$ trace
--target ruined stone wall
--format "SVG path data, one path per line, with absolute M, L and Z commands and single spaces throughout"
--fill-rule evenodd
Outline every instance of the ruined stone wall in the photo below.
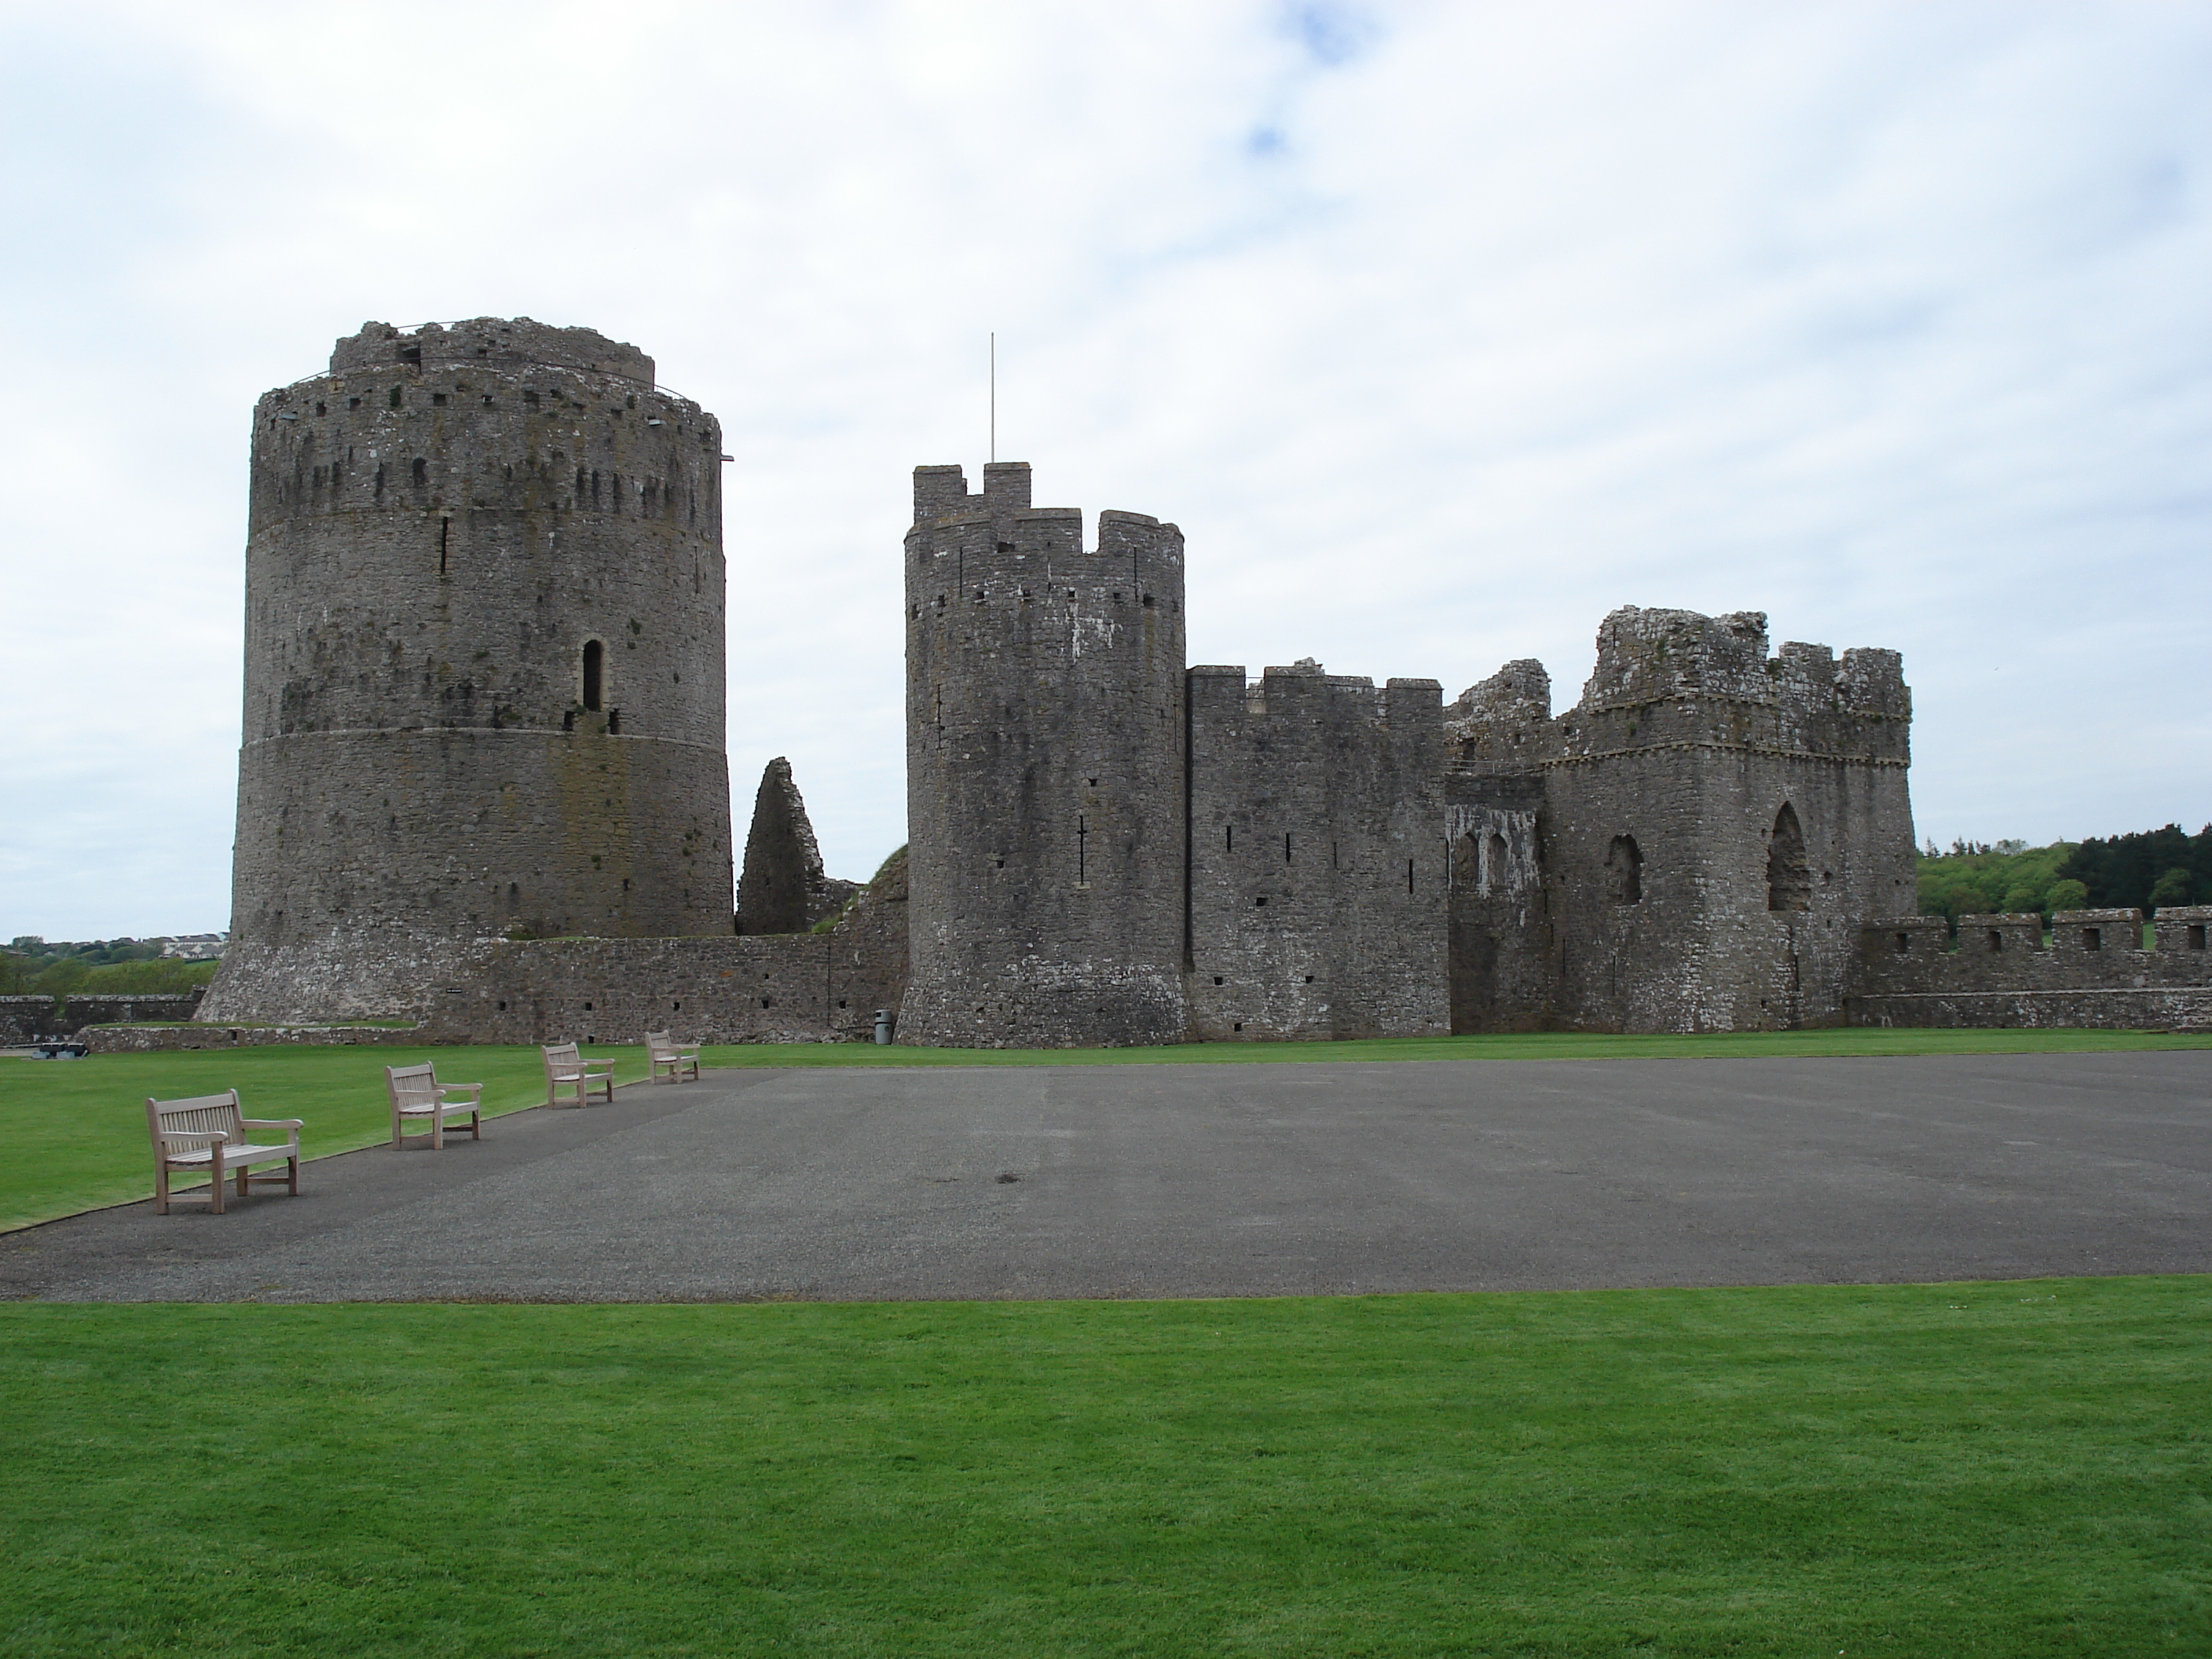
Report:
M 893 860 L 861 895 L 835 928 L 816 933 L 655 939 L 582 939 L 474 942 L 437 987 L 425 1014 L 422 1041 L 478 1042 L 639 1042 L 647 1030 L 669 1029 L 690 1040 L 721 1043 L 872 1040 L 875 1010 L 900 1011 L 907 965 L 907 888 L 903 860 Z
M 1441 1035 L 1449 1030 L 1445 868 L 1437 831 L 1442 732 L 1439 688 L 1434 680 L 1393 679 L 1380 691 L 1365 678 L 1330 676 L 1311 663 L 1269 669 L 1249 688 L 1243 667 L 1196 667 L 1188 673 L 1189 818 L 1188 1000 L 1193 1036 L 1216 1041 Z
M 206 1012 L 229 1020 L 420 1013 L 427 986 L 476 939 L 504 933 L 629 936 L 727 933 L 732 901 L 724 720 L 724 591 L 717 422 L 694 403 L 654 388 L 650 358 L 586 331 L 488 319 L 406 334 L 378 324 L 337 344 L 329 373 L 266 394 L 255 410 L 246 580 L 246 673 L 231 942 Z
M 1911 900 L 1913 875 L 1907 770 L 1910 702 L 1895 653 L 1854 650 L 1838 665 L 1826 647 L 1791 643 L 1769 659 L 1763 615 L 1717 617 L 1630 607 L 1609 615 L 1600 632 L 1598 665 L 1577 707 L 1553 719 L 1538 665 L 1516 663 L 1455 703 L 1449 724 L 1455 752 L 1454 799 L 1494 812 L 1485 797 L 1534 775 L 1544 781 L 1535 830 L 1543 890 L 1540 906 L 1515 906 L 1510 990 L 1484 991 L 1468 952 L 1458 952 L 1460 1029 L 1501 1029 L 1545 1022 L 1600 1030 L 1691 1030 L 1783 1027 L 1838 1021 L 1859 923 Z M 1538 949 L 1548 951 L 1547 974 L 1530 966 Z M 1549 1008 L 1533 1003 L 1548 980 Z
M 1045 1046 L 1167 1042 L 1182 1038 L 1183 626 L 1182 538 L 1176 527 L 1138 514 L 1101 513 L 1096 549 L 1086 549 L 1079 510 L 1032 508 L 1026 464 L 990 465 L 981 495 L 970 495 L 959 467 L 918 467 L 905 563 L 912 963 L 902 1040 L 959 1046 Z

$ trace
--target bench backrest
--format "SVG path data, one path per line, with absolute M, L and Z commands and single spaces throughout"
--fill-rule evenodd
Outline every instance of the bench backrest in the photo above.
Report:
M 578 1045 L 573 1042 L 561 1044 L 542 1046 L 542 1052 L 549 1077 L 574 1073 L 582 1068 Z
M 658 1059 L 673 1056 L 678 1046 L 668 1030 L 646 1032 L 645 1042 L 651 1058 Z
M 234 1089 L 220 1095 L 168 1101 L 147 1098 L 150 1136 L 156 1152 L 198 1150 L 210 1143 L 197 1139 L 183 1142 L 172 1149 L 167 1138 L 172 1134 L 221 1133 L 228 1142 L 240 1144 L 245 1141 L 237 1091 Z
M 395 1105 L 404 1108 L 409 1105 L 431 1105 L 436 1103 L 439 1091 L 433 1063 L 425 1063 L 414 1066 L 386 1068 L 388 1091 Z

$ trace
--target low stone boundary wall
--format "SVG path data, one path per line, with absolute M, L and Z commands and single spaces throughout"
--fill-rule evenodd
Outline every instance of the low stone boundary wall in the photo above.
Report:
M 49 994 L 0 996 L 0 1045 L 16 1046 L 40 1037 L 67 1036 L 88 1025 L 159 1021 L 183 1021 L 193 1018 L 204 994 L 204 987 L 185 993 L 142 994 L 82 994 L 58 998 Z
M 2212 988 L 2141 988 L 1974 992 L 1850 995 L 1844 999 L 1845 1021 L 1851 1026 L 1939 1028 L 2212 1029 Z
M 225 1026 L 215 1024 L 177 1025 L 94 1025 L 75 1033 L 96 1053 L 173 1051 L 289 1045 L 332 1046 L 371 1045 L 417 1046 L 431 1041 L 420 1028 L 332 1025 L 264 1026 Z

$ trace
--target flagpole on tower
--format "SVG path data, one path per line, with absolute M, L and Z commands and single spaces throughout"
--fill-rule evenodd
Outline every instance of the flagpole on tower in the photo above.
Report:
M 995 464 L 995 331 L 989 333 L 988 359 L 989 364 L 989 459 Z

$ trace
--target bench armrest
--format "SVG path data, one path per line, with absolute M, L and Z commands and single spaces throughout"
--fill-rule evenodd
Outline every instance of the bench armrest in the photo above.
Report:
M 241 1118 L 240 1121 L 242 1127 L 255 1128 L 279 1128 L 297 1130 L 304 1127 L 304 1121 L 297 1119 L 275 1120 L 259 1120 Z
M 209 1131 L 164 1130 L 159 1133 L 166 1151 L 167 1142 L 198 1143 L 204 1146 L 219 1143 L 228 1144 L 229 1139 L 228 1131 L 221 1130 Z
M 484 1085 L 480 1083 L 447 1084 L 437 1085 L 441 1104 L 445 1096 L 465 1094 L 473 1099 L 479 1100 Z

